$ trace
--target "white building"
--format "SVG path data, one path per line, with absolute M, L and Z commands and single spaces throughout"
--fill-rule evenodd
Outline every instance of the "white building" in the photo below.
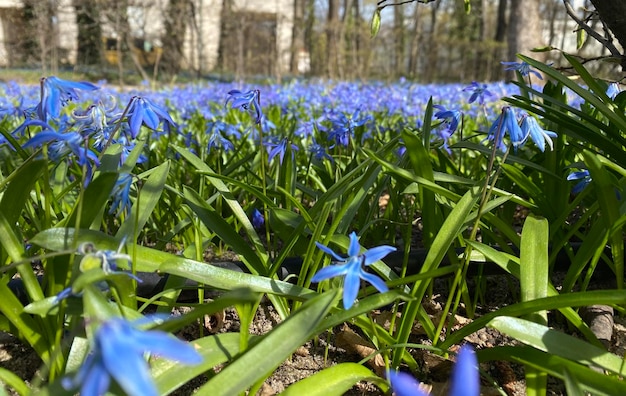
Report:
M 246 72 L 272 75 L 288 71 L 290 62 L 294 11 L 293 0 L 193 0 L 192 12 L 188 15 L 180 15 L 188 21 L 184 40 L 182 64 L 184 68 L 207 72 L 217 67 L 220 48 L 220 40 L 224 40 L 221 46 L 222 54 L 222 65 L 234 73 Z M 24 13 L 24 2 L 16 0 L 0 0 L 0 66 L 11 66 L 19 63 L 18 44 L 27 39 L 39 43 L 41 49 L 50 38 L 46 35 L 52 35 L 56 45 L 47 45 L 48 56 L 55 56 L 59 63 L 76 64 L 78 30 L 76 22 L 76 13 L 73 0 L 58 0 L 35 2 L 35 7 L 39 7 L 37 18 L 49 20 L 41 22 L 40 26 L 48 26 L 48 31 L 43 27 L 34 32 L 23 25 Z M 165 34 L 163 18 L 168 8 L 168 0 L 130 0 L 127 13 L 131 36 L 135 43 L 143 43 L 148 51 L 158 49 Z M 104 43 L 114 43 L 118 38 L 118 28 L 110 11 L 108 16 L 104 11 L 100 16 Z M 224 3 L 229 4 L 229 10 L 224 10 Z

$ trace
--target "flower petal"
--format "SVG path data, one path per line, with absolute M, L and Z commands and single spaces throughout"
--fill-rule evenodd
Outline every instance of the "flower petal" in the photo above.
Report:
M 364 261 L 364 265 L 368 266 L 377 261 L 383 258 L 388 255 L 388 254 L 397 250 L 395 247 L 390 246 L 386 245 L 375 247 L 367 250 L 363 255 L 365 257 Z
M 462 346 L 457 356 L 457 360 L 452 371 L 451 386 L 449 396 L 478 396 L 480 393 L 480 379 L 478 369 L 478 362 L 474 350 L 467 344 Z
M 326 246 L 320 243 L 316 242 L 315 241 L 316 246 L 320 249 L 326 253 L 330 255 L 336 260 L 339 262 L 345 262 L 346 260 L 345 258 L 340 256 L 333 251 L 333 250 Z
M 329 279 L 335 277 L 346 275 L 348 269 L 348 265 L 342 264 L 344 265 L 332 265 L 325 267 L 321 269 L 311 278 L 311 282 L 318 283 L 324 280 Z
M 350 244 L 348 250 L 348 256 L 352 257 L 358 255 L 361 247 L 358 240 L 357 234 L 353 231 L 354 232 L 351 232 L 349 236 L 350 240 Z
M 419 387 L 419 382 L 414 378 L 410 374 L 394 370 L 390 370 L 387 375 L 390 382 L 392 388 L 396 396 L 428 396 L 428 393 Z
M 362 279 L 368 282 L 376 288 L 380 293 L 384 293 L 388 291 L 389 290 L 387 286 L 383 280 L 379 277 L 376 275 L 362 271 L 361 276 Z
M 344 282 L 343 303 L 345 309 L 350 309 L 353 305 L 357 297 L 360 286 L 360 265 L 356 269 L 355 266 L 359 264 L 353 264 L 345 267 L 350 267 L 346 273 Z

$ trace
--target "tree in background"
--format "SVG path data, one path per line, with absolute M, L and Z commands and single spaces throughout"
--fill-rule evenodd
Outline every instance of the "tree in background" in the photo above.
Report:
M 169 4 L 164 15 L 164 29 L 166 33 L 161 38 L 163 49 L 163 54 L 160 63 L 160 70 L 169 76 L 174 76 L 180 72 L 182 61 L 184 58 L 183 49 L 185 34 L 189 21 L 192 17 L 190 10 L 192 6 L 188 0 L 169 0 Z
M 76 20 L 78 29 L 77 46 L 77 56 L 76 63 L 79 65 L 101 65 L 103 61 L 103 53 L 102 32 L 100 20 L 100 11 L 101 1 L 81 0 L 74 0 L 74 4 L 76 15 Z

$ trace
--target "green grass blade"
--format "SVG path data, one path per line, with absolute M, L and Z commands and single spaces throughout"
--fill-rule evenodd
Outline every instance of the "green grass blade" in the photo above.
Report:
M 336 302 L 338 295 L 337 290 L 331 290 L 308 301 L 297 311 L 290 316 L 248 349 L 245 353 L 227 366 L 216 376 L 199 389 L 199 394 L 210 394 L 216 396 L 222 395 L 227 396 L 243 393 L 254 384 L 268 376 L 299 347 L 315 335 L 316 328 Z
M 116 235 L 117 240 L 125 238 L 128 240 L 134 240 L 135 235 L 142 230 L 160 199 L 167 178 L 170 162 L 166 162 L 150 170 L 150 175 L 139 192 L 138 197 L 131 209 L 129 216 L 126 220 L 120 227 Z
M 293 384 L 280 394 L 286 396 L 299 396 L 303 395 L 312 396 L 326 396 L 335 395 L 340 396 L 349 390 L 358 382 L 363 381 L 375 382 L 383 391 L 387 391 L 389 386 L 386 381 L 376 375 L 370 370 L 361 365 L 354 363 L 341 363 L 318 372 L 311 376 L 297 382 Z
M 487 325 L 525 344 L 545 352 L 589 366 L 595 366 L 622 376 L 626 376 L 626 365 L 623 359 L 601 348 L 569 335 L 525 319 L 504 316 L 495 318 Z
M 503 360 L 510 361 L 533 367 L 546 372 L 550 375 L 561 379 L 565 377 L 565 370 L 577 380 L 577 385 L 582 389 L 594 395 L 599 395 L 612 396 L 626 394 L 626 383 L 622 380 L 592 370 L 579 364 L 563 358 L 543 352 L 531 347 L 509 346 L 482 349 L 476 353 L 480 362 L 495 360 Z

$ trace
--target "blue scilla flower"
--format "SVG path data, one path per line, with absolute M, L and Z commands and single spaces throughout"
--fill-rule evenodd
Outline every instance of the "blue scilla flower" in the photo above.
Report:
M 226 101 L 226 105 L 232 101 L 232 108 L 238 108 L 243 111 L 247 111 L 255 116 L 255 123 L 259 125 L 264 117 L 260 103 L 260 90 L 256 89 L 245 92 L 238 90 L 232 90 L 228 92 L 228 97 Z
M 147 98 L 139 96 L 135 96 L 130 99 L 127 111 L 127 118 L 130 129 L 131 138 L 136 138 L 140 131 L 142 124 L 153 130 L 157 130 L 158 126 L 162 121 L 166 131 L 169 131 L 171 127 L 177 128 L 176 124 L 165 109 L 155 104 Z
M 523 77 L 525 77 L 532 73 L 540 79 L 543 79 L 541 75 L 538 71 L 531 69 L 531 66 L 527 63 L 522 61 L 518 63 L 516 62 L 501 62 L 501 64 L 506 66 L 505 70 L 509 71 L 510 70 L 518 71 Z
M 60 114 L 60 109 L 69 102 L 78 100 L 78 95 L 77 90 L 81 90 L 90 91 L 99 89 L 98 86 L 88 82 L 74 82 L 61 79 L 54 76 L 42 78 L 40 82 L 41 86 L 41 98 L 39 103 L 36 107 L 37 114 L 40 120 L 46 121 L 50 118 L 57 118 Z
M 132 175 L 128 173 L 120 173 L 111 194 L 113 200 L 108 214 L 116 213 L 118 217 L 123 214 L 127 216 L 131 207 L 130 192 L 133 179 Z
M 130 277 L 141 284 L 142 280 L 130 272 L 119 270 L 119 262 L 122 261 L 128 263 L 127 266 L 132 267 L 132 261 L 129 255 L 121 252 L 125 244 L 125 239 L 122 239 L 117 250 L 112 250 L 104 249 L 100 250 L 96 249 L 93 243 L 87 242 L 80 244 L 77 249 L 77 253 L 83 255 L 83 257 L 79 265 L 79 269 L 83 272 L 96 268 L 101 268 L 105 274 L 121 274 Z
M 61 382 L 64 388 L 68 390 L 80 390 L 81 395 L 90 396 L 103 395 L 109 389 L 112 378 L 128 396 L 157 396 L 159 393 L 151 376 L 149 366 L 144 356 L 148 353 L 186 364 L 193 365 L 201 363 L 203 359 L 193 346 L 176 338 L 168 333 L 155 330 L 140 330 L 138 326 L 154 320 L 150 317 L 147 317 L 131 322 L 123 318 L 111 318 L 101 324 L 94 334 L 91 351 L 80 368 L 73 377 L 64 377 Z
M 472 93 L 468 101 L 470 104 L 478 100 L 479 105 L 484 105 L 486 97 L 491 97 L 495 95 L 488 90 L 487 84 L 475 82 L 474 80 L 470 85 L 464 88 L 463 91 L 467 92 L 468 91 L 472 92 Z
M 33 126 L 41 127 L 42 131 L 38 133 L 31 138 L 22 146 L 24 148 L 39 147 L 48 142 L 48 153 L 51 160 L 57 161 L 71 152 L 76 156 L 78 165 L 86 167 L 87 173 L 85 180 L 86 184 L 90 181 L 93 173 L 93 168 L 99 166 L 99 160 L 97 154 L 90 148 L 86 144 L 86 138 L 79 133 L 74 131 L 57 132 L 51 126 L 44 122 L 37 120 L 28 120 L 19 127 L 13 133 L 18 133 L 28 127 Z
M 320 160 L 327 159 L 331 161 L 332 162 L 334 162 L 333 158 L 327 153 L 326 147 L 323 146 L 317 142 L 315 138 L 312 138 L 312 141 L 308 148 L 308 150 L 315 159 Z
M 329 140 L 334 140 L 336 144 L 347 147 L 351 138 L 354 134 L 355 127 L 356 128 L 372 121 L 373 117 L 370 115 L 363 115 L 360 109 L 357 108 L 350 116 L 348 116 L 342 112 L 337 114 L 333 117 L 330 118 L 332 125 L 329 135 Z
M 538 124 L 537 120 L 533 117 L 528 115 L 523 115 L 520 127 L 522 131 L 524 137 L 524 141 L 530 137 L 537 146 L 542 152 L 545 151 L 546 141 L 551 151 L 553 149 L 553 143 L 551 138 L 558 136 L 555 132 L 545 130 Z
M 573 172 L 568 175 L 567 178 L 568 181 L 579 181 L 572 189 L 572 194 L 577 194 L 584 190 L 587 185 L 591 183 L 592 179 L 588 170 L 585 170 Z
M 444 106 L 440 105 L 434 105 L 434 107 L 440 111 L 434 113 L 434 117 L 438 119 L 443 121 L 444 128 L 438 129 L 436 133 L 444 142 L 443 146 L 449 153 L 448 144 L 448 140 L 457 129 L 462 119 L 462 113 L 457 110 L 447 110 Z
M 507 146 L 504 142 L 504 136 L 507 131 L 515 151 L 516 150 L 523 145 L 525 138 L 516 118 L 516 116 L 512 108 L 508 106 L 504 106 L 501 111 L 500 115 L 492 125 L 489 130 L 487 139 L 491 141 L 495 141 L 495 143 L 500 150 L 505 151 Z
M 480 395 L 480 379 L 478 369 L 478 362 L 474 350 L 468 344 L 462 346 L 457 356 L 457 360 L 452 371 L 451 385 L 448 396 L 476 396 Z M 391 370 L 387 374 L 395 396 L 428 396 L 427 392 L 420 388 L 419 382 L 408 373 Z
M 362 279 L 370 283 L 381 293 L 388 291 L 388 288 L 383 280 L 379 277 L 366 271 L 364 267 L 366 267 L 383 258 L 397 249 L 394 247 L 385 245 L 372 248 L 360 253 L 361 248 L 356 233 L 352 232 L 349 236 L 350 242 L 348 249 L 348 257 L 344 258 L 335 253 L 333 250 L 322 244 L 316 242 L 317 247 L 326 253 L 330 255 L 336 260 L 336 264 L 325 267 L 321 269 L 312 277 L 311 281 L 315 283 L 331 278 L 340 276 L 344 276 L 343 304 L 345 309 L 351 308 L 355 301 L 360 287 L 360 280 Z
M 618 83 L 617 82 L 614 82 L 610 83 L 606 91 L 606 94 L 609 98 L 614 99 L 620 92 L 620 88 Z
M 285 138 L 278 140 L 274 138 L 263 144 L 267 147 L 268 155 L 268 162 L 271 162 L 274 157 L 279 156 L 279 160 L 280 164 L 283 164 L 284 156 L 288 148 L 287 146 L 289 142 L 287 138 Z M 300 149 L 294 144 L 290 144 L 291 154 L 293 159 L 294 155 L 294 151 L 298 151 Z
M 263 215 L 259 210 L 255 208 L 253 211 L 252 216 L 252 224 L 254 228 L 258 230 L 262 228 L 265 224 L 265 219 Z

